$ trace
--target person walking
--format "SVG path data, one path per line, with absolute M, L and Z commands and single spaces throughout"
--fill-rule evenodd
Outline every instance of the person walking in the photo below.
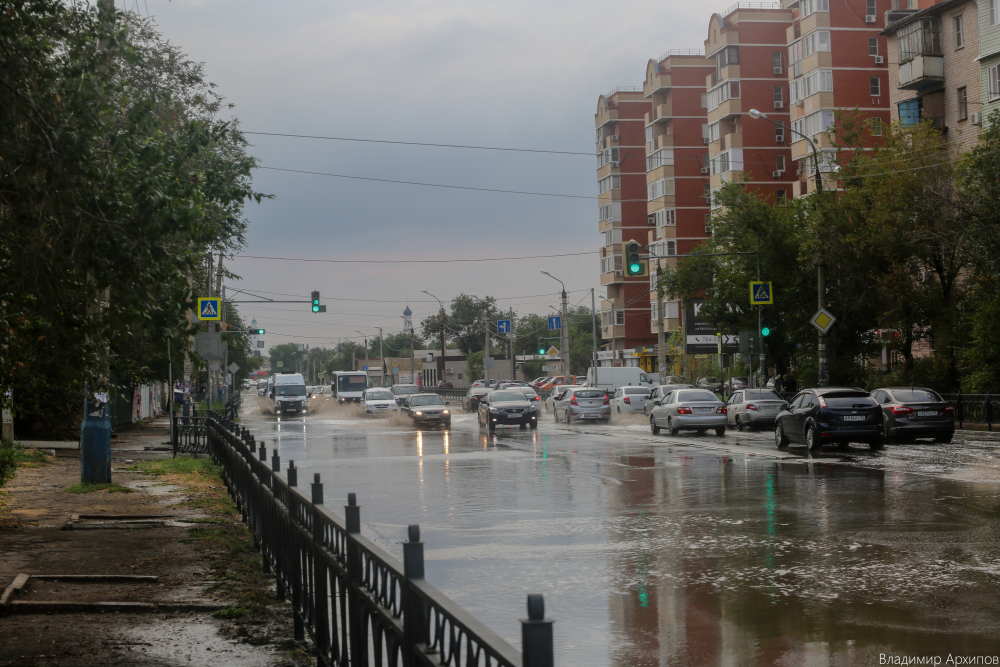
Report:
M 797 384 L 793 377 L 789 374 L 784 375 L 784 381 L 783 385 L 786 392 L 793 394 L 797 392 Z
M 774 390 L 780 394 L 784 389 L 784 380 L 782 375 L 779 374 L 775 376 Z

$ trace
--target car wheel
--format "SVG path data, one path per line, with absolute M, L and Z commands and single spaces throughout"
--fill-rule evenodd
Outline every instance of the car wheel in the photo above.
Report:
M 496 429 L 496 425 L 491 422 L 488 426 L 488 429 L 490 433 L 495 433 Z
M 446 422 L 445 421 L 444 428 L 450 430 L 451 428 L 451 422 L 450 420 Z
M 679 432 L 679 429 L 673 426 L 672 417 L 668 417 L 668 422 L 667 426 L 668 432 L 670 436 L 677 436 Z
M 620 406 L 618 407 L 617 408 L 617 414 L 620 415 L 621 415 L 621 410 Z
M 717 436 L 721 437 L 725 436 L 726 432 L 726 426 L 722 426 L 715 429 L 715 432 Z
M 783 449 L 787 447 L 789 443 L 789 441 L 783 430 L 781 423 L 777 422 L 775 426 L 774 434 L 776 446 L 780 449 Z
M 816 436 L 815 428 L 811 424 L 806 426 L 805 436 L 805 440 L 808 450 L 815 451 L 821 449 L 822 445 Z
M 570 409 L 567 409 L 566 414 L 566 419 L 565 423 L 568 425 L 572 425 L 572 417 Z
M 530 429 L 535 430 L 538 428 L 538 423 L 536 422 L 532 422 L 530 425 Z
M 658 435 L 660 432 L 660 427 L 656 425 L 654 417 L 650 417 L 650 423 L 651 433 L 654 435 Z
M 954 433 L 947 433 L 949 434 L 939 435 L 934 438 L 934 442 L 949 444 L 953 441 Z
M 525 430 L 527 426 L 527 425 L 523 423 L 519 425 L 519 430 Z
M 886 443 L 886 438 L 883 436 L 879 436 L 874 439 L 868 442 L 870 450 L 875 451 L 882 450 Z
M 740 415 L 737 414 L 735 417 L 735 426 L 737 431 L 741 432 L 744 430 L 744 426 L 741 419 Z

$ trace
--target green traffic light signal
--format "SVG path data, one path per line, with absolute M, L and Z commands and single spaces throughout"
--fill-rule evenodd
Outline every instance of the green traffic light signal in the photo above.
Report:
M 263 335 L 265 334 L 265 330 L 263 329 L 256 329 L 256 334 L 259 335 Z
M 311 308 L 313 313 L 317 313 L 321 311 L 320 304 L 320 295 L 319 291 L 313 291 L 311 294 L 312 304 Z
M 765 326 L 761 328 L 761 332 L 762 336 L 767 337 L 770 335 L 771 331 L 770 327 Z
M 630 273 L 634 275 L 639 273 L 641 270 L 641 264 L 637 263 L 634 263 L 630 264 Z

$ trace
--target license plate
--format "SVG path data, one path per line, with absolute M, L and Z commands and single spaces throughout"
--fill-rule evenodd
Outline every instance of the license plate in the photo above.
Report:
M 586 413 L 582 416 L 585 418 L 592 419 L 597 419 L 602 418 L 602 415 L 597 413 Z
M 935 411 L 918 411 L 916 416 L 925 417 L 933 417 L 938 415 L 939 414 Z
M 866 420 L 866 416 L 862 415 L 856 416 L 844 416 L 841 418 L 845 421 L 858 421 L 858 422 Z
M 696 407 L 695 409 L 694 407 L 694 412 L 699 413 L 712 413 L 716 410 L 715 409 L 710 407 Z
M 761 411 L 777 411 L 779 406 L 769 405 L 765 405 L 760 407 Z

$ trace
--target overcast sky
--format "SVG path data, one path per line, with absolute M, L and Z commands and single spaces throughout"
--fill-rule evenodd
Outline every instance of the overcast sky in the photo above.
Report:
M 585 152 L 589 155 L 552 155 L 251 136 L 253 154 L 267 167 L 429 183 L 595 197 L 594 118 L 598 96 L 617 86 L 641 86 L 647 60 L 673 48 L 702 48 L 711 12 L 727 9 L 732 0 L 620 0 L 614 3 L 577 0 L 486 2 L 475 0 L 374 0 L 365 3 L 303 0 L 130 0 L 129 8 L 154 17 L 164 35 L 206 66 L 206 75 L 232 103 L 245 131 Z M 596 199 L 512 195 L 342 179 L 257 169 L 253 186 L 277 198 L 246 209 L 251 224 L 246 255 L 308 259 L 368 259 L 369 265 L 239 258 L 230 267 L 244 278 L 228 287 L 284 298 L 308 299 L 310 290 L 319 289 L 329 312 L 313 316 L 306 305 L 241 306 L 267 330 L 266 343 L 299 342 L 322 345 L 382 326 L 387 333 L 401 329 L 400 315 L 408 299 L 416 321 L 436 312 L 438 304 L 420 292 L 424 288 L 446 302 L 462 292 L 495 297 L 518 313 L 545 313 L 558 303 L 559 284 L 538 271 L 544 267 L 567 284 L 571 303 L 590 304 L 589 288 L 595 287 L 600 308 L 599 262 L 596 255 L 500 262 L 401 265 L 404 259 L 468 259 L 592 252 L 600 248 Z

